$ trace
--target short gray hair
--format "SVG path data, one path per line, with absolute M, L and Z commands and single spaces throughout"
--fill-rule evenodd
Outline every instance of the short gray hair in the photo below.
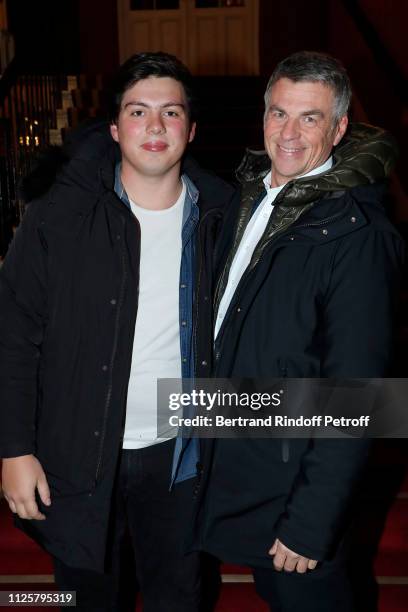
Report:
M 290 55 L 279 63 L 270 77 L 265 93 L 265 107 L 268 108 L 272 86 L 282 78 L 287 78 L 294 82 L 304 81 L 309 82 L 319 82 L 331 88 L 334 94 L 335 103 L 334 106 L 334 120 L 336 124 L 342 117 L 348 113 L 352 94 L 350 80 L 346 70 L 340 61 L 330 55 L 322 53 L 310 51 L 302 51 Z

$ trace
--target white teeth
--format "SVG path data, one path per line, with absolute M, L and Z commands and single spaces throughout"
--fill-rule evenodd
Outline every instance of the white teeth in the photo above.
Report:
M 282 146 L 280 146 L 281 147 L 279 148 L 285 152 L 290 153 L 292 153 L 297 152 L 302 150 L 300 149 L 292 149 L 286 148 Z

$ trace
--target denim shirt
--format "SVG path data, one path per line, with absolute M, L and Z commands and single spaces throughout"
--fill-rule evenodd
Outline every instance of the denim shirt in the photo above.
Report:
M 180 271 L 179 298 L 179 319 L 182 378 L 194 378 L 194 346 L 192 341 L 193 331 L 193 300 L 194 296 L 195 248 L 195 231 L 198 227 L 199 215 L 199 209 L 197 204 L 199 196 L 199 192 L 187 175 L 183 174 L 182 178 L 186 186 L 186 194 L 184 203 L 182 225 L 182 251 Z M 199 446 L 197 439 L 186 439 L 178 436 L 176 440 L 171 483 L 182 481 L 195 476 L 197 471 L 198 452 Z M 121 164 L 117 163 L 115 171 L 115 181 L 114 190 L 124 204 L 131 210 L 129 199 L 121 180 Z

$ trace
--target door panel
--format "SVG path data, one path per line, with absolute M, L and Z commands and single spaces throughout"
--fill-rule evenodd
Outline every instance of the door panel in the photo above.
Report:
M 189 67 L 194 74 L 199 75 L 220 75 L 224 74 L 224 53 L 223 42 L 220 30 L 220 24 L 216 16 L 206 15 L 190 21 L 189 30 Z
M 164 51 L 177 55 L 190 69 L 194 74 L 205 75 L 216 75 L 259 74 L 258 28 L 259 10 L 259 0 L 118 0 L 120 54 L 121 62 L 134 53 L 142 51 Z
M 248 47 L 248 38 L 246 25 L 242 19 L 237 17 L 228 17 L 225 22 L 225 55 L 226 67 L 225 74 L 234 75 L 250 74 L 250 58 L 245 54 Z
M 149 19 L 144 19 L 146 20 L 135 21 L 129 25 L 129 38 L 131 43 L 132 52 L 128 54 L 141 52 L 155 46 L 154 31 L 153 25 Z
M 183 61 L 187 63 L 185 21 L 185 5 L 182 0 L 176 0 L 178 8 L 162 10 L 156 9 L 145 9 L 150 6 L 176 6 L 174 0 L 118 0 L 119 49 L 121 63 L 132 54 L 144 51 L 163 51 L 177 55 Z M 135 7 L 145 7 L 143 10 L 139 8 L 135 11 Z
M 185 46 L 183 45 L 182 27 L 177 19 L 162 19 L 158 21 L 157 30 L 157 49 L 164 50 L 180 58 L 184 57 Z

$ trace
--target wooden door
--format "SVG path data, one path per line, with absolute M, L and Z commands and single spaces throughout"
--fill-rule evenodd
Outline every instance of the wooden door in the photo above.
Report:
M 194 74 L 203 75 L 259 75 L 259 26 L 259 0 L 118 0 L 120 54 L 121 62 L 134 53 L 142 51 L 165 51 L 175 55 L 185 62 Z
M 7 11 L 6 0 L 0 0 L 0 30 L 7 30 L 8 25 L 7 22 Z
M 190 0 L 187 15 L 189 66 L 194 74 L 205 75 L 254 75 L 259 74 L 259 37 L 258 33 L 259 9 L 258 0 L 213 0 L 206 1 L 199 0 Z
M 188 63 L 186 32 L 186 11 L 187 5 L 185 0 L 118 0 L 119 49 L 121 62 L 134 53 L 145 51 L 164 51 L 175 55 L 184 62 Z

